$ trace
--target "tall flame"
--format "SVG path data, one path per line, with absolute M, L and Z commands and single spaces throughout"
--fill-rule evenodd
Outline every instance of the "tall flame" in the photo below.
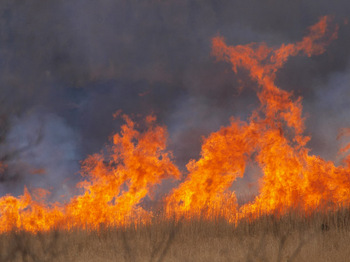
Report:
M 248 71 L 252 79 L 258 83 L 257 94 L 261 106 L 255 110 L 247 121 L 232 118 L 230 125 L 211 134 L 204 140 L 201 151 L 201 157 L 197 160 L 192 160 L 187 164 L 188 174 L 186 179 L 165 198 L 165 212 L 170 216 L 190 218 L 201 216 L 209 219 L 216 214 L 222 215 L 232 222 L 243 217 L 256 217 L 264 213 L 281 214 L 291 208 L 300 208 L 306 212 L 319 208 L 327 208 L 340 204 L 350 204 L 350 158 L 345 158 L 344 166 L 337 166 L 332 162 L 310 154 L 306 145 L 310 138 L 304 135 L 301 98 L 293 99 L 292 93 L 279 89 L 275 83 L 276 73 L 286 62 L 289 57 L 302 53 L 308 56 L 322 54 L 329 43 L 337 37 L 338 26 L 330 27 L 330 18 L 325 16 L 316 24 L 310 27 L 308 35 L 295 44 L 283 44 L 278 48 L 272 48 L 263 43 L 233 46 L 227 46 L 223 37 L 213 37 L 213 55 L 219 59 L 231 63 L 234 73 L 240 67 Z M 8 195 L 0 198 L 0 232 L 20 229 L 34 232 L 55 228 L 68 229 L 76 227 L 97 229 L 102 225 L 116 226 L 123 225 L 136 220 L 146 223 L 152 217 L 152 213 L 142 208 L 140 204 L 154 186 L 167 178 L 180 178 L 180 172 L 171 160 L 171 153 L 166 150 L 166 141 L 167 135 L 165 127 L 155 125 L 155 117 L 151 116 L 146 118 L 142 132 L 137 130 L 137 126 L 129 117 L 124 116 L 125 123 L 121 128 L 121 133 L 113 135 L 113 144 L 103 152 L 90 156 L 83 162 L 82 172 L 87 179 L 77 185 L 82 189 L 82 194 L 73 198 L 66 204 L 53 203 L 49 206 L 37 192 L 33 197 L 25 188 L 23 196 L 15 197 Z M 248 161 L 256 161 L 263 173 L 258 196 L 250 203 L 238 207 L 235 194 L 229 189 L 237 177 L 243 177 Z M 342 148 L 343 153 L 349 150 L 350 146 Z M 348 134 L 348 130 L 344 129 L 343 134 Z
M 166 131 L 164 127 L 157 126 L 153 126 L 155 118 L 151 116 L 146 118 L 146 124 L 148 128 L 145 132 L 141 133 L 135 130 L 135 123 L 125 115 L 124 117 L 126 124 L 122 126 L 121 135 L 117 134 L 113 136 L 113 145 L 107 158 L 100 154 L 94 155 L 88 158 L 84 163 L 83 167 L 90 180 L 82 182 L 80 186 L 84 188 L 85 193 L 81 196 L 74 198 L 72 202 L 67 206 L 67 214 L 73 226 L 80 227 L 85 224 L 91 227 L 97 227 L 102 224 L 111 225 L 119 225 L 124 224 L 135 219 L 148 220 L 151 214 L 142 209 L 138 204 L 147 194 L 150 188 L 156 184 L 160 183 L 162 179 L 172 176 L 179 178 L 180 173 L 174 164 L 170 161 L 170 156 L 168 152 L 164 152 L 166 143 Z M 123 190 L 123 186 L 128 188 Z
M 330 18 L 325 16 L 316 24 L 309 28 L 309 35 L 304 37 L 301 41 L 294 44 L 282 45 L 276 49 L 268 47 L 264 44 L 253 44 L 233 46 L 227 46 L 222 37 L 214 37 L 213 42 L 213 53 L 218 59 L 230 62 L 235 73 L 239 66 L 249 71 L 251 78 L 257 82 L 259 87 L 257 93 L 261 106 L 252 115 L 248 122 L 233 120 L 230 126 L 222 128 L 217 132 L 210 135 L 206 140 L 202 148 L 201 158 L 196 162 L 191 162 L 188 166 L 190 173 L 186 181 L 168 197 L 168 209 L 175 209 L 177 214 L 182 213 L 189 213 L 193 215 L 198 215 L 197 209 L 202 211 L 215 200 L 219 200 L 222 210 L 228 209 L 223 203 L 224 196 L 222 192 L 227 192 L 230 186 L 237 176 L 242 176 L 247 161 L 253 158 L 259 165 L 263 172 L 259 194 L 253 202 L 245 205 L 238 210 L 230 210 L 228 219 L 247 216 L 256 216 L 260 214 L 273 212 L 279 214 L 288 209 L 295 207 L 311 210 L 326 204 L 350 203 L 350 170 L 348 165 L 344 167 L 335 167 L 334 163 L 326 161 L 317 156 L 309 155 L 309 150 L 305 146 L 310 138 L 303 135 L 304 129 L 304 121 L 302 114 L 301 97 L 293 101 L 291 93 L 280 89 L 275 84 L 276 72 L 282 67 L 289 57 L 302 53 L 309 56 L 323 53 L 328 43 L 337 37 L 337 25 L 332 32 L 328 26 Z

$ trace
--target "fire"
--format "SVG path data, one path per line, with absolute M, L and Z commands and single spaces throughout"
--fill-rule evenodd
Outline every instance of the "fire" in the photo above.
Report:
M 257 46 L 253 45 L 232 47 L 227 47 L 222 38 L 214 38 L 213 43 L 213 52 L 218 58 L 231 62 L 234 70 L 239 66 L 249 70 L 251 77 L 256 80 L 259 85 L 258 96 L 261 103 L 261 107 L 250 120 L 249 126 L 256 129 L 257 136 L 248 139 L 256 139 L 255 160 L 261 168 L 264 174 L 261 183 L 260 193 L 253 202 L 242 207 L 240 211 L 241 215 L 276 212 L 280 213 L 287 209 L 295 207 L 310 211 L 331 204 L 348 204 L 350 199 L 350 170 L 348 165 L 336 167 L 333 162 L 326 161 L 317 156 L 310 155 L 308 149 L 305 145 L 310 138 L 303 135 L 304 127 L 304 120 L 302 116 L 302 107 L 300 98 L 293 102 L 291 93 L 278 89 L 274 82 L 277 70 L 286 62 L 289 56 L 294 56 L 301 52 L 308 56 L 320 54 L 325 51 L 325 47 L 329 42 L 337 37 L 337 26 L 331 31 L 329 27 L 329 17 L 323 17 L 317 24 L 311 27 L 309 35 L 304 37 L 301 41 L 294 44 L 283 45 L 275 50 L 262 45 Z
M 175 214 L 179 215 L 196 216 L 201 215 L 210 216 L 212 208 L 219 207 L 227 218 L 232 221 L 245 216 L 255 217 L 263 213 L 275 213 L 280 214 L 291 208 L 301 208 L 305 210 L 311 210 L 327 204 L 349 203 L 350 197 L 350 171 L 349 166 L 341 167 L 335 167 L 334 163 L 326 161 L 317 156 L 309 155 L 306 145 L 310 138 L 303 135 L 304 129 L 304 121 L 302 114 L 301 97 L 293 101 L 291 93 L 278 88 L 275 83 L 276 73 L 282 67 L 289 57 L 303 53 L 308 56 L 322 54 L 329 42 L 337 37 L 337 25 L 332 32 L 329 24 L 330 18 L 325 16 L 316 24 L 309 28 L 309 34 L 300 41 L 294 44 L 282 45 L 275 49 L 262 44 L 251 43 L 247 45 L 227 46 L 222 37 L 214 37 L 213 42 L 213 54 L 217 58 L 231 63 L 234 73 L 239 66 L 247 70 L 251 78 L 257 82 L 258 86 L 257 95 L 262 105 L 252 115 L 248 122 L 232 119 L 230 126 L 221 128 L 218 132 L 212 134 L 205 140 L 202 148 L 201 157 L 198 161 L 192 161 L 188 166 L 189 174 L 186 181 L 173 191 L 168 198 L 168 210 L 175 210 Z M 237 210 L 232 203 L 235 198 L 234 193 L 229 193 L 229 188 L 236 178 L 243 176 L 246 163 L 251 160 L 256 161 L 262 170 L 263 174 L 261 181 L 260 193 L 253 202 L 245 205 Z M 231 200 L 227 206 L 227 199 Z
M 122 126 L 121 135 L 117 134 L 113 136 L 113 144 L 107 157 L 102 154 L 93 155 L 86 160 L 83 165 L 83 169 L 89 180 L 83 182 L 79 185 L 85 190 L 84 194 L 73 199 L 71 203 L 67 206 L 68 222 L 75 227 L 81 227 L 84 225 L 95 228 L 102 224 L 109 225 L 121 225 L 137 219 L 145 221 L 151 217 L 151 213 L 145 211 L 138 205 L 143 198 L 147 195 L 151 187 L 161 182 L 161 180 L 172 176 L 179 179 L 180 173 L 175 165 L 171 162 L 170 153 L 164 151 L 166 146 L 166 131 L 164 127 L 154 126 L 155 117 L 151 116 L 146 118 L 147 131 L 141 133 L 135 129 L 135 123 L 125 115 L 124 117 L 126 124 Z
M 90 156 L 83 163 L 83 173 L 88 178 L 77 185 L 83 190 L 82 195 L 72 198 L 70 202 L 63 205 L 55 204 L 47 205 L 34 199 L 26 189 L 24 195 L 17 198 L 10 196 L 0 198 L 1 215 L 0 220 L 0 232 L 17 229 L 35 232 L 41 230 L 45 231 L 53 228 L 70 229 L 75 227 L 87 229 L 98 229 L 101 225 L 110 226 L 124 225 L 136 220 L 144 223 L 153 215 L 141 208 L 138 204 L 148 193 L 151 188 L 166 178 L 174 177 L 179 179 L 180 173 L 175 165 L 171 161 L 171 154 L 165 151 L 167 134 L 165 127 L 155 126 L 155 117 L 151 116 L 147 117 L 144 125 L 145 131 L 141 132 L 136 130 L 137 125 L 129 117 L 124 116 L 125 123 L 121 128 L 121 134 L 113 135 L 113 143 L 108 149 L 108 153 L 104 152 Z
M 248 71 L 251 77 L 257 84 L 257 95 L 261 104 L 246 122 L 233 117 L 229 126 L 221 128 L 207 137 L 203 142 L 200 158 L 187 163 L 188 174 L 185 180 L 164 199 L 166 215 L 189 218 L 196 217 L 210 218 L 218 214 L 230 221 L 235 221 L 243 217 L 255 217 L 265 213 L 283 214 L 287 209 L 298 208 L 307 212 L 320 208 L 329 208 L 337 205 L 350 203 L 350 158 L 345 158 L 343 166 L 337 166 L 332 162 L 310 154 L 306 145 L 310 138 L 304 135 L 304 122 L 301 98 L 294 99 L 292 93 L 279 89 L 275 83 L 276 74 L 290 56 L 304 54 L 308 56 L 322 54 L 329 43 L 337 37 L 338 26 L 331 27 L 330 18 L 326 16 L 309 28 L 309 33 L 298 42 L 293 44 L 283 44 L 278 48 L 272 48 L 263 43 L 233 46 L 228 46 L 222 37 L 212 38 L 213 54 L 217 59 L 230 62 L 235 73 L 239 67 Z M 146 224 L 152 217 L 152 212 L 142 208 L 141 201 L 150 194 L 150 190 L 165 179 L 170 178 L 180 179 L 181 173 L 173 162 L 171 152 L 166 150 L 167 131 L 165 127 L 156 125 L 155 116 L 148 116 L 141 127 L 124 115 L 125 124 L 121 128 L 121 132 L 113 136 L 112 143 L 107 149 L 86 159 L 82 164 L 82 172 L 86 179 L 78 184 L 81 194 L 62 204 L 58 203 L 46 204 L 44 191 L 38 191 L 30 194 L 26 188 L 23 195 L 16 198 L 9 195 L 0 198 L 0 233 L 16 229 L 34 232 L 56 228 L 68 230 L 72 228 L 97 229 L 102 225 L 121 226 L 136 220 Z M 235 193 L 229 189 L 237 177 L 243 177 L 248 161 L 255 161 L 259 166 L 263 174 L 258 195 L 252 202 L 238 207 Z M 342 154 L 349 150 L 350 146 L 346 146 L 341 150 Z M 349 134 L 348 130 L 344 129 L 340 135 Z
M 39 201 L 35 201 L 29 193 L 26 187 L 23 195 L 17 198 L 10 196 L 5 196 L 0 199 L 0 210 L 1 208 L 0 226 L 1 232 L 10 231 L 14 229 L 21 229 L 32 232 L 49 230 L 56 226 L 57 221 L 61 220 L 63 217 L 63 215 L 59 208 L 52 209 L 48 209 L 45 204 Z

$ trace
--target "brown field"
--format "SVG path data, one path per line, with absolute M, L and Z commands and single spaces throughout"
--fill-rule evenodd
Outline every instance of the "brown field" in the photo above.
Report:
M 0 235 L 0 261 L 63 261 L 87 262 L 94 261 L 148 261 L 152 262 L 169 261 L 251 261 L 309 261 L 350 261 L 350 209 L 342 209 L 336 212 L 321 213 L 317 212 L 307 217 L 298 215 L 292 212 L 280 218 L 273 216 L 266 216 L 252 222 L 242 221 L 235 226 L 220 218 L 215 218 L 211 221 L 198 219 L 174 221 L 160 218 L 155 219 L 150 225 L 136 225 L 125 228 L 105 228 L 98 231 L 87 231 L 75 230 L 70 232 L 54 231 L 43 233 L 32 234 L 24 232 L 13 232 Z

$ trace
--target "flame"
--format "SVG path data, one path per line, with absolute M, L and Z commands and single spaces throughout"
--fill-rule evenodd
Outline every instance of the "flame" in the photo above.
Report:
M 35 201 L 29 192 L 25 188 L 24 195 L 19 197 L 7 196 L 0 198 L 0 232 L 16 229 L 34 232 L 41 230 L 45 231 L 53 228 L 70 229 L 75 227 L 87 229 L 98 229 L 101 225 L 110 226 L 124 225 L 136 220 L 144 223 L 153 215 L 139 206 L 140 202 L 148 193 L 151 188 L 166 178 L 174 177 L 179 179 L 180 173 L 176 166 L 171 161 L 171 154 L 165 151 L 167 134 L 165 127 L 155 126 L 155 116 L 148 116 L 145 121 L 144 132 L 136 131 L 136 125 L 129 117 L 124 116 L 125 123 L 121 128 L 121 134 L 113 135 L 113 144 L 108 150 L 108 154 L 103 152 L 88 157 L 83 163 L 82 170 L 87 179 L 77 185 L 83 190 L 83 194 L 73 198 L 66 205 L 53 204 L 49 206 L 42 202 Z
M 262 214 L 275 214 L 279 215 L 292 208 L 299 208 L 307 212 L 320 208 L 330 208 L 340 204 L 350 204 L 350 158 L 346 157 L 343 165 L 337 166 L 332 162 L 310 154 L 306 145 L 310 138 L 304 135 L 304 122 L 301 97 L 294 99 L 292 93 L 279 89 L 275 83 L 276 73 L 285 64 L 289 57 L 304 54 L 308 56 L 322 54 L 329 43 L 337 37 L 338 26 L 330 26 L 330 17 L 326 16 L 320 19 L 318 23 L 309 28 L 309 33 L 298 42 L 293 44 L 283 44 L 276 49 L 263 44 L 254 43 L 246 45 L 228 46 L 223 37 L 215 37 L 212 42 L 213 48 L 212 53 L 217 59 L 231 63 L 234 73 L 239 67 L 247 70 L 253 80 L 257 82 L 257 95 L 261 104 L 246 122 L 232 117 L 229 126 L 221 128 L 204 139 L 199 160 L 190 160 L 187 166 L 188 174 L 185 180 L 164 199 L 166 215 L 181 218 L 203 217 L 209 219 L 218 214 L 231 221 L 246 217 L 255 218 Z M 173 162 L 171 152 L 166 150 L 167 131 L 165 127 L 156 125 L 156 117 L 147 116 L 141 127 L 124 114 L 125 123 L 121 128 L 121 133 L 113 135 L 112 144 L 102 152 L 88 157 L 82 164 L 82 173 L 86 179 L 77 185 L 82 193 L 63 204 L 58 203 L 46 204 L 45 199 L 46 191 L 38 191 L 31 193 L 25 188 L 23 195 L 18 197 L 8 195 L 0 198 L 0 232 L 15 230 L 24 230 L 33 232 L 49 230 L 53 228 L 66 229 L 78 228 L 89 229 L 97 229 L 104 225 L 109 226 L 121 226 L 136 220 L 146 224 L 153 217 L 152 212 L 142 208 L 141 202 L 150 192 L 154 186 L 169 178 L 181 179 L 180 172 Z M 255 161 L 261 169 L 263 174 L 258 195 L 253 201 L 238 207 L 235 193 L 230 190 L 231 185 L 239 177 L 243 177 L 248 161 Z M 340 136 L 350 133 L 348 128 L 340 132 Z M 344 153 L 350 149 L 348 144 L 340 152 Z M 0 162 L 0 169 L 6 167 Z M 115 118 L 121 113 L 117 111 Z
M 69 221 L 72 221 L 72 226 L 79 227 L 85 224 L 93 228 L 97 227 L 102 224 L 109 225 L 121 225 L 133 220 L 138 219 L 145 221 L 151 217 L 151 213 L 145 211 L 138 205 L 143 198 L 147 195 L 150 188 L 155 185 L 161 182 L 161 180 L 172 176 L 179 179 L 180 173 L 176 166 L 171 162 L 170 153 L 164 152 L 166 145 L 166 131 L 164 127 L 154 126 L 155 117 L 149 115 L 146 119 L 147 130 L 143 133 L 138 132 L 135 128 L 135 123 L 125 115 L 124 117 L 126 124 L 122 126 L 121 135 L 117 134 L 113 136 L 113 145 L 107 158 L 100 154 L 91 156 L 84 162 L 83 167 L 85 173 L 90 179 L 79 184 L 86 191 L 83 195 L 76 198 L 67 206 Z M 127 186 L 127 190 L 123 190 L 123 186 Z
M 191 161 L 188 165 L 189 174 L 185 182 L 175 189 L 167 199 L 167 211 L 174 210 L 177 215 L 192 216 L 202 216 L 204 211 L 206 216 L 210 216 L 211 208 L 218 207 L 223 210 L 228 220 L 235 222 L 237 218 L 248 217 L 255 217 L 264 213 L 271 213 L 280 214 L 291 208 L 301 208 L 308 211 L 330 204 L 349 203 L 350 197 L 350 172 L 349 165 L 337 167 L 332 162 L 324 160 L 317 156 L 309 155 L 309 150 L 306 145 L 310 138 L 303 135 L 304 129 L 304 119 L 302 115 L 301 97 L 293 101 L 291 93 L 280 89 L 275 85 L 276 73 L 285 63 L 289 57 L 303 53 L 308 56 L 322 54 L 329 42 L 337 37 L 337 25 L 332 32 L 329 26 L 330 18 L 326 16 L 321 18 L 319 22 L 309 28 L 309 34 L 300 41 L 294 44 L 283 44 L 278 48 L 271 48 L 264 44 L 251 43 L 247 45 L 227 46 L 223 37 L 214 37 L 212 54 L 218 58 L 231 63 L 233 71 L 237 73 L 237 68 L 241 67 L 249 71 L 250 77 L 258 83 L 257 95 L 261 105 L 252 115 L 247 122 L 232 119 L 230 126 L 222 128 L 217 132 L 210 135 L 204 142 L 201 153 L 201 158 L 197 161 Z M 229 188 L 236 178 L 243 176 L 246 163 L 251 160 L 256 161 L 263 172 L 259 194 L 252 203 L 248 203 L 237 210 L 231 202 L 227 207 L 226 199 L 235 199 L 234 193 L 230 193 Z

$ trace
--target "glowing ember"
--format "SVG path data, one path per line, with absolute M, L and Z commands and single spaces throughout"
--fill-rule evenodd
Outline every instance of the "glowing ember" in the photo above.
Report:
M 268 213 L 281 214 L 290 208 L 299 208 L 305 211 L 311 211 L 317 208 L 329 208 L 341 204 L 350 204 L 350 160 L 346 157 L 344 166 L 336 167 L 334 163 L 309 154 L 306 144 L 310 138 L 304 135 L 304 121 L 302 114 L 301 97 L 293 101 L 291 92 L 281 90 L 275 85 L 276 72 L 282 67 L 289 57 L 303 53 L 308 56 L 322 54 L 329 42 L 337 37 L 337 26 L 330 28 L 330 17 L 322 17 L 318 23 L 309 28 L 309 33 L 301 41 L 294 44 L 283 45 L 275 49 L 262 44 L 227 46 L 222 37 L 214 37 L 213 42 L 213 53 L 218 59 L 230 62 L 236 73 L 238 66 L 249 71 L 250 77 L 258 83 L 257 95 L 261 104 L 247 122 L 232 118 L 230 125 L 222 128 L 205 139 L 202 146 L 201 157 L 197 160 L 192 160 L 187 164 L 188 174 L 186 179 L 165 198 L 165 210 L 168 216 L 191 218 L 200 216 L 209 219 L 214 215 L 219 214 L 231 221 L 247 216 L 256 218 L 259 214 Z M 107 151 L 91 156 L 83 162 L 82 172 L 87 179 L 78 185 L 82 190 L 82 194 L 73 198 L 66 204 L 45 204 L 43 192 L 37 192 L 32 196 L 27 190 L 19 197 L 7 196 L 0 198 L 0 232 L 16 229 L 31 231 L 48 230 L 54 228 L 69 229 L 74 227 L 95 229 L 103 225 L 114 226 L 123 225 L 133 221 L 147 222 L 152 217 L 152 213 L 142 208 L 139 203 L 148 195 L 151 188 L 166 178 L 180 178 L 180 172 L 171 161 L 171 154 L 166 151 L 166 140 L 167 134 L 165 128 L 154 124 L 156 119 L 152 116 L 147 117 L 144 124 L 143 132 L 137 131 L 137 126 L 129 117 L 123 116 L 126 124 L 122 126 L 120 134 L 114 135 L 112 144 Z M 235 194 L 229 190 L 236 178 L 243 176 L 248 161 L 256 161 L 262 170 L 263 176 L 260 182 L 260 192 L 253 202 L 238 208 Z M 345 146 L 342 152 L 349 150 L 350 146 Z M 341 135 L 347 134 L 348 130 L 344 129 Z

